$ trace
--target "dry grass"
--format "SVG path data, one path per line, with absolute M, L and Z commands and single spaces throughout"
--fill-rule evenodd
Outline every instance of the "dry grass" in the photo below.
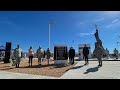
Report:
M 50 61 L 50 65 L 47 65 L 47 62 L 45 61 L 42 62 L 42 65 L 38 65 L 38 61 L 37 60 L 33 60 L 33 66 L 31 67 L 27 66 L 29 65 L 27 60 L 23 61 L 21 61 L 20 66 L 19 68 L 15 68 L 15 66 L 12 66 L 11 63 L 5 64 L 3 63 L 5 62 L 0 62 L 0 70 L 5 71 L 13 72 L 20 73 L 24 73 L 37 75 L 50 76 L 58 77 L 62 76 L 62 75 L 76 64 L 76 63 L 73 65 L 64 66 L 62 65 L 54 65 L 54 61 Z

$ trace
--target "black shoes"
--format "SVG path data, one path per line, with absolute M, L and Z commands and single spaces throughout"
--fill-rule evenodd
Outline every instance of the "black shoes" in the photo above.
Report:
M 31 66 L 29 63 L 29 68 Z
M 101 67 L 103 66 L 101 65 L 97 65 Z
M 83 65 L 88 65 L 89 63 L 88 62 Z

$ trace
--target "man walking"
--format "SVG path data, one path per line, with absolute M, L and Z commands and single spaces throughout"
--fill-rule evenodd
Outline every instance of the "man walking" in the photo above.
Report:
M 85 59 L 85 65 L 89 64 L 88 63 L 88 60 L 89 50 L 87 46 L 86 45 L 85 43 L 83 50 L 83 55 Z

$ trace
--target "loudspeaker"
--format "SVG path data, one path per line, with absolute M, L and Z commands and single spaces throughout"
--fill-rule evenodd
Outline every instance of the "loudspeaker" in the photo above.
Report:
M 56 47 L 54 47 L 54 60 L 56 60 Z
M 6 42 L 6 51 L 10 51 L 11 49 L 11 42 Z
M 65 49 L 66 49 L 65 59 L 68 59 L 68 50 L 66 45 Z
M 5 51 L 5 58 L 4 63 L 9 63 L 10 61 L 9 62 L 10 56 L 10 51 Z

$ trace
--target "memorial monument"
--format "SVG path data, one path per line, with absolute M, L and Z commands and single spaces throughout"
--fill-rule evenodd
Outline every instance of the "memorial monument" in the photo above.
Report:
M 96 29 L 96 31 L 94 35 L 96 39 L 95 46 L 95 50 L 94 48 L 93 55 L 98 59 L 99 63 L 99 66 L 102 66 L 102 58 L 104 54 L 105 56 L 105 50 L 102 45 L 102 42 L 99 37 L 98 29 L 97 25 L 95 25 Z
M 65 45 L 54 45 L 54 64 L 66 64 L 64 65 L 68 64 L 68 54 L 67 51 L 68 53 L 67 46 Z

